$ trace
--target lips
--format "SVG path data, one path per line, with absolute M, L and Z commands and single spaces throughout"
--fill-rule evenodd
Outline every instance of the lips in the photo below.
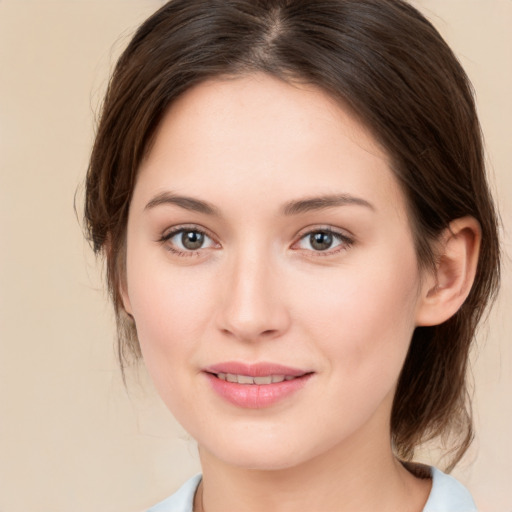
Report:
M 311 372 L 307 370 L 303 370 L 278 364 L 262 362 L 262 363 L 249 364 L 238 362 L 224 362 L 207 367 L 204 371 L 215 374 L 224 373 L 222 374 L 243 375 L 253 377 L 263 377 L 271 375 L 280 375 L 292 377 L 299 377 Z
M 255 377 L 244 375 L 239 375 L 228 373 L 223 373 L 221 372 L 216 374 L 219 379 L 233 383 L 243 384 L 248 385 L 269 385 L 269 384 L 282 382 L 286 380 L 292 380 L 297 378 L 293 376 L 277 375 L 272 375 Z
M 208 367 L 203 371 L 208 379 L 213 390 L 225 400 L 238 407 L 254 409 L 268 407 L 284 400 L 302 388 L 313 374 L 313 372 L 271 363 L 248 364 L 236 362 L 225 362 Z

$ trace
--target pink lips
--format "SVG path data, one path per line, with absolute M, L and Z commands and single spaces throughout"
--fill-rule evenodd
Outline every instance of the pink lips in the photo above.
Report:
M 208 367 L 203 370 L 214 391 L 227 401 L 238 407 L 254 409 L 269 407 L 277 403 L 301 389 L 312 376 L 312 372 L 284 366 L 279 364 L 267 363 L 248 364 L 236 362 L 225 362 Z M 280 382 L 260 384 L 243 384 L 222 379 L 218 377 L 220 373 L 222 377 L 227 374 L 254 377 L 284 376 L 289 378 Z

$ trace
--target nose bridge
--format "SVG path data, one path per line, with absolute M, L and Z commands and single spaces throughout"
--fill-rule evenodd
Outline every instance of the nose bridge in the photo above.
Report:
M 239 339 L 249 341 L 265 338 L 277 337 L 286 330 L 288 323 L 288 313 L 279 280 L 279 271 L 277 263 L 271 253 L 259 244 L 252 243 L 244 246 L 234 254 L 227 270 L 228 277 L 226 284 L 224 302 L 220 316 L 220 327 L 225 333 L 229 333 Z

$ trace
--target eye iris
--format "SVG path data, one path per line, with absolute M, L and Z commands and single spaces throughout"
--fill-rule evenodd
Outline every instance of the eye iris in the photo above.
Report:
M 186 249 L 193 250 L 201 248 L 204 242 L 204 234 L 196 231 L 184 231 L 181 237 L 181 241 L 183 245 Z
M 310 242 L 312 247 L 316 250 L 323 251 L 328 249 L 332 246 L 333 238 L 332 234 L 324 232 L 318 232 L 310 235 Z

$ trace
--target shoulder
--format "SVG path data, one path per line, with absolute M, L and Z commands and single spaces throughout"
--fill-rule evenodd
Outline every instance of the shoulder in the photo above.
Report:
M 182 485 L 178 491 L 165 500 L 150 508 L 147 512 L 193 512 L 193 507 L 194 495 L 201 480 L 202 476 L 199 474 L 190 479 Z
M 432 480 L 432 489 L 429 497 L 423 512 L 477 512 L 476 506 L 468 490 L 452 476 L 446 474 L 435 468 L 431 468 Z

